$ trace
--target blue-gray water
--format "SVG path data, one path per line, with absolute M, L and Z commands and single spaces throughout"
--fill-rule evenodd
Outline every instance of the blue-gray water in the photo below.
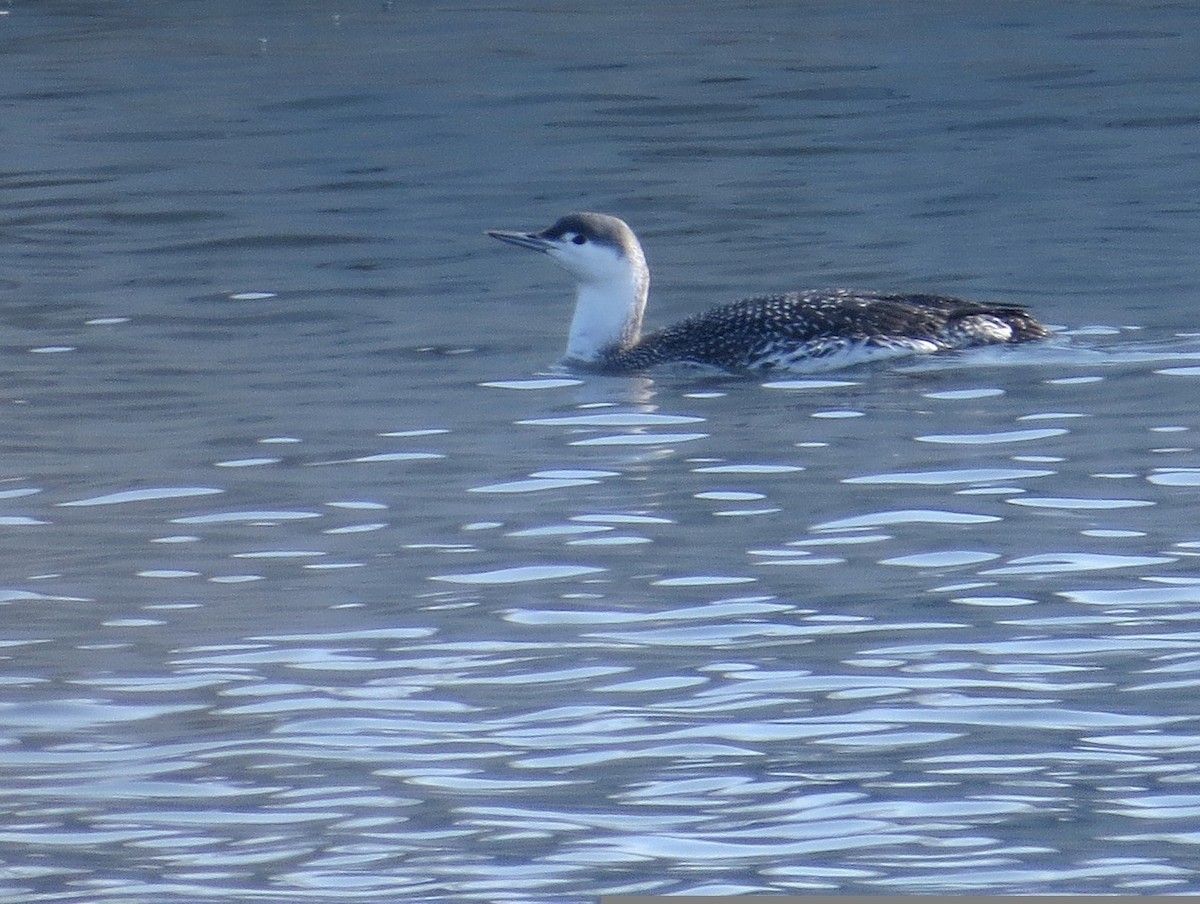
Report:
M 1200 892 L 1200 313 L 1200 7 L 1187 3 L 510 3 L 83 3 L 16 0 L 0 9 L 0 891 L 5 902 L 588 902 L 601 893 Z M 1065 334 L 1047 345 L 795 379 L 603 378 L 554 371 L 570 312 L 568 279 L 545 261 L 483 238 L 483 228 L 536 228 L 575 208 L 619 213 L 641 233 L 654 269 L 653 324 L 744 294 L 822 285 L 937 291 L 1028 304 Z

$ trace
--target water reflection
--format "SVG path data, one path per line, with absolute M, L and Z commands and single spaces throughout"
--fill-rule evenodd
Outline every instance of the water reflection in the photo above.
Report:
M 584 9 L 377 6 L 298 18 L 246 3 L 196 10 L 149 4 L 91 10 L 47 2 L 7 9 L 6 133 L 3 418 L 0 753 L 4 899 L 22 903 L 242 899 L 269 901 L 593 901 L 600 893 L 1185 893 L 1197 891 L 1195 684 L 1200 680 L 1194 305 L 1192 192 L 1196 13 L 1189 5 L 932 12 L 772 5 L 694 11 L 648 5 L 631 19 Z M 885 286 L 1023 300 L 1068 326 L 1054 343 L 762 382 L 682 373 L 610 378 L 552 366 L 570 315 L 558 291 L 494 269 L 477 231 L 531 205 L 564 210 L 565 202 L 627 214 L 654 243 L 664 286 L 653 313 L 668 322 L 715 301 L 797 284 Z M 910 46 L 926 47 L 930 66 L 911 67 Z

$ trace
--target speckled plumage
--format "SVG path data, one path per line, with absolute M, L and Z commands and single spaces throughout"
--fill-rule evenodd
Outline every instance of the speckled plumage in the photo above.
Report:
M 990 344 L 1019 342 L 1049 337 L 1050 332 L 1021 307 L 989 305 L 940 295 L 863 292 L 841 289 L 806 291 L 750 298 L 717 307 L 650 334 L 627 347 L 615 346 L 603 350 L 599 366 L 613 370 L 639 370 L 671 362 L 702 364 L 731 371 L 808 370 L 903 354 L 925 353 Z
M 733 372 L 804 371 L 823 370 L 877 358 L 1037 340 L 1053 334 L 1021 306 L 980 303 L 941 295 L 864 292 L 843 289 L 813 290 L 750 298 L 713 308 L 657 332 L 641 336 L 642 317 L 648 296 L 649 273 L 641 246 L 632 230 L 620 219 L 599 213 L 568 214 L 540 233 L 488 232 L 491 236 L 514 245 L 544 252 L 577 278 L 577 300 L 567 348 L 567 361 L 603 371 L 634 372 L 665 364 L 680 363 L 706 366 Z

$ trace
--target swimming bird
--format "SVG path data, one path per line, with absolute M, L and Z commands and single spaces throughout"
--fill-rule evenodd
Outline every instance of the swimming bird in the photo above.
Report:
M 635 372 L 674 362 L 705 366 L 736 373 L 826 370 L 873 359 L 1044 339 L 1053 333 L 1019 305 L 980 303 L 942 295 L 857 291 L 846 289 L 810 290 L 752 297 L 716 307 L 661 330 L 643 336 L 642 325 L 649 289 L 649 270 L 641 244 L 630 226 L 615 216 L 585 212 L 566 215 L 541 232 L 489 231 L 485 234 L 512 245 L 544 253 L 576 279 L 576 302 L 564 358 L 567 364 L 605 372 Z

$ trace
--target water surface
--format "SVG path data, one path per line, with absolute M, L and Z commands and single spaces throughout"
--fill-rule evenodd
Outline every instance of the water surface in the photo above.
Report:
M 1197 133 L 1200 14 L 1187 5 L 1011 3 L 898 8 L 865 3 L 462 6 L 136 3 L 101 8 L 48 0 L 3 10 L 0 318 L 3 323 L 0 628 L 0 887 L 8 901 L 589 901 L 604 893 L 1191 893 L 1198 891 L 1200 551 Z M 536 228 L 575 208 L 617 212 L 640 231 L 654 270 L 653 324 L 747 293 L 823 285 L 938 291 L 1028 304 L 1063 333 L 1050 344 L 766 382 L 689 374 L 602 378 L 555 369 L 569 317 L 568 280 L 543 261 L 486 240 L 483 228 Z

